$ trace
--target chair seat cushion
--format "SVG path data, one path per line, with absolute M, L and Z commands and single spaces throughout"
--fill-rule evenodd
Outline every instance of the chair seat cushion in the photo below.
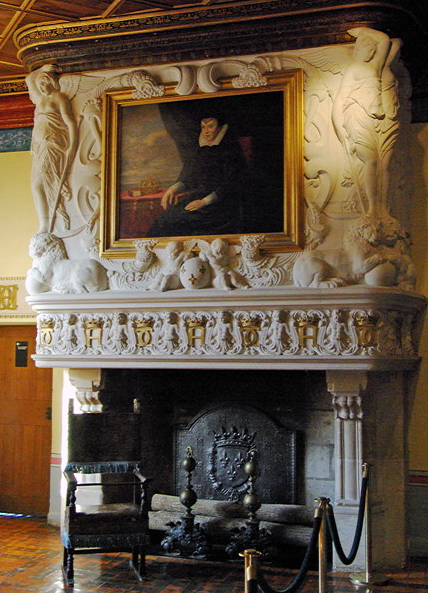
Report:
M 129 533 L 137 533 L 146 532 L 148 528 L 148 521 L 146 517 L 142 516 L 139 505 L 131 503 L 114 503 L 116 504 L 94 505 L 77 505 L 76 510 L 71 519 L 68 507 L 66 510 L 64 529 L 66 533 L 73 534 Z

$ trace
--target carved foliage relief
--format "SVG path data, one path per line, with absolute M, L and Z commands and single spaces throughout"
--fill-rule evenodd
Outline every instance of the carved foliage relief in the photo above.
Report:
M 38 330 L 37 353 L 41 355 L 98 355 L 119 357 L 125 359 L 131 356 L 175 356 L 192 355 L 212 357 L 224 356 L 259 355 L 271 358 L 303 355 L 316 357 L 335 356 L 374 357 L 415 356 L 412 334 L 415 320 L 412 313 L 399 313 L 388 310 L 281 309 L 277 310 L 241 310 L 195 311 L 131 312 L 63 314 L 44 314 L 38 316 Z
M 409 234 L 404 222 L 395 215 L 396 205 L 406 203 L 408 199 L 403 161 L 396 155 L 408 117 L 409 83 L 399 58 L 400 42 L 378 31 L 361 27 L 349 31 L 354 40 L 352 44 L 231 60 L 155 67 L 111 74 L 99 73 L 61 76 L 53 65 L 46 65 L 30 74 L 27 79 L 30 96 L 36 107 L 32 147 L 33 160 L 32 191 L 40 222 L 39 232 L 33 239 L 33 268 L 29 271 L 28 289 L 31 295 L 43 292 L 82 292 L 104 290 L 163 290 L 213 287 L 225 290 L 266 286 L 335 287 L 350 284 L 363 284 L 414 289 L 415 272 L 409 253 Z M 231 252 L 228 245 L 213 244 L 201 251 L 207 278 L 194 286 L 185 284 L 171 261 L 171 253 L 177 246 L 154 251 L 155 243 L 137 242 L 135 261 L 105 261 L 98 257 L 102 120 L 102 95 L 110 89 L 133 88 L 135 98 L 160 97 L 165 91 L 165 84 L 173 81 L 178 95 L 190 95 L 198 87 L 202 93 L 216 94 L 221 76 L 230 76 L 234 88 L 255 88 L 266 85 L 265 73 L 291 69 L 303 69 L 305 76 L 304 105 L 306 248 L 302 254 L 264 255 L 260 238 L 243 237 L 238 252 Z M 126 352 L 135 349 L 135 332 L 130 336 L 112 340 L 114 347 Z M 322 347 L 346 350 L 352 347 L 337 329 L 335 337 Z M 64 252 L 53 268 L 48 238 L 62 242 Z M 178 351 L 186 341 L 159 337 L 156 347 Z M 88 266 L 94 271 L 96 280 L 78 279 Z M 235 335 L 233 348 L 241 348 Z M 184 263 L 184 256 L 179 256 L 180 268 Z M 262 348 L 269 348 L 267 339 Z

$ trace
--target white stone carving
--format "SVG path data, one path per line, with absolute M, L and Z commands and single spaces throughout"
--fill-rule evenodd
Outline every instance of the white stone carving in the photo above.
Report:
M 335 287 L 351 283 L 364 283 L 374 286 L 397 286 L 404 289 L 413 290 L 416 282 L 415 269 L 409 254 L 409 247 L 407 235 L 397 220 L 390 216 L 386 216 L 381 218 L 367 215 L 357 219 L 351 224 L 345 237 L 345 249 L 333 249 L 328 252 L 320 248 L 311 251 L 307 251 L 296 261 L 293 271 L 294 285 L 308 287 Z
M 80 408 L 83 413 L 100 413 L 103 411 L 103 407 L 99 399 L 99 392 L 102 388 L 102 375 L 100 369 L 69 369 L 69 378 L 71 383 L 76 390 L 76 398 L 80 404 Z
M 248 288 L 248 283 L 244 277 L 233 269 L 231 265 L 229 253 L 229 244 L 226 239 L 216 238 L 211 244 L 209 249 L 201 252 L 200 257 L 203 261 L 207 261 L 211 267 L 214 273 L 213 286 L 223 290 L 231 290 L 235 288 Z
M 255 61 L 250 64 L 244 64 L 241 69 L 239 76 L 232 79 L 232 86 L 235 88 L 256 88 L 267 85 L 267 78 L 263 75 Z M 263 64 L 265 67 L 266 63 Z
M 179 241 L 170 241 L 165 248 L 165 259 L 160 270 L 149 287 L 152 290 L 157 290 L 162 292 L 171 289 L 177 288 L 181 286 L 180 275 L 181 266 L 185 261 L 194 255 L 189 251 L 185 250 L 183 242 Z
M 279 358 L 299 356 L 322 357 L 374 358 L 378 359 L 403 356 L 414 356 L 414 350 L 409 350 L 413 340 L 415 317 L 408 313 L 377 309 L 302 309 L 284 308 L 263 309 L 191 311 L 167 310 L 158 312 L 118 311 L 106 313 L 84 313 L 45 315 L 38 316 L 37 354 L 49 356 L 98 355 L 125 359 L 129 356 L 157 356 L 161 355 L 182 356 L 224 356 L 255 355 L 270 358 Z
M 336 504 L 343 506 L 349 505 L 354 506 L 358 504 L 359 500 L 363 459 L 362 436 L 362 422 L 363 418 L 362 397 L 362 392 L 366 389 L 367 383 L 366 373 L 356 371 L 344 373 L 327 371 L 327 387 L 333 396 L 332 401 L 335 412 L 335 466 L 336 478 L 335 482 L 336 492 Z
M 26 287 L 29 294 L 37 294 L 51 291 L 59 293 L 94 292 L 108 289 L 108 282 L 106 270 L 99 262 L 93 259 L 69 260 L 62 240 L 51 233 L 42 232 L 33 236 L 30 243 L 30 255 L 33 260 L 33 267 L 27 272 Z
M 189 289 L 198 289 L 207 287 L 210 283 L 211 279 L 210 269 L 206 261 L 205 261 L 200 257 L 192 257 L 183 262 L 180 269 L 180 280 L 183 287 Z
M 211 280 L 206 273 L 194 283 L 194 270 L 185 275 L 187 266 L 198 270 L 196 261 L 185 265 L 181 281 L 180 270 L 184 257 L 177 261 L 176 271 L 168 272 L 171 247 L 162 248 L 143 239 L 135 244 L 136 260 L 105 262 L 111 289 L 124 291 L 145 290 L 165 291 L 184 287 L 201 289 L 211 287 L 227 290 L 245 287 L 291 286 L 317 288 L 333 288 L 351 284 L 391 286 L 413 291 L 415 284 L 415 270 L 410 256 L 407 224 L 395 215 L 406 210 L 401 204 L 407 199 L 404 178 L 404 159 L 395 158 L 395 149 L 402 123 L 408 123 L 408 78 L 399 59 L 400 42 L 376 31 L 361 27 L 350 31 L 356 40 L 354 44 L 221 60 L 156 66 L 106 74 L 59 76 L 54 66 L 45 66 L 29 75 L 28 82 L 32 99 L 36 105 L 36 119 L 33 137 L 33 191 L 42 231 L 55 231 L 63 240 L 70 258 L 80 260 L 96 252 L 99 230 L 102 120 L 101 97 L 106 90 L 135 89 L 135 98 L 154 98 L 163 96 L 167 83 L 176 82 L 175 93 L 182 96 L 191 95 L 199 84 L 200 93 L 216 94 L 220 89 L 222 77 L 231 77 L 235 88 L 256 88 L 264 85 L 269 72 L 278 72 L 288 68 L 301 68 L 304 72 L 304 110 L 306 237 L 305 252 L 264 254 L 262 236 L 254 235 L 239 238 L 241 247 L 226 246 L 220 241 L 202 249 L 202 257 L 211 270 Z M 225 250 L 214 259 L 213 248 Z M 199 255 L 186 247 L 187 257 Z M 392 194 L 395 200 L 394 212 L 390 206 Z
M 33 164 L 31 178 L 32 190 L 40 225 L 39 232 L 52 232 L 57 217 L 61 219 L 63 228 L 70 229 L 70 219 L 64 203 L 71 198 L 68 177 L 75 154 L 78 141 L 78 130 L 69 97 L 61 91 L 58 74 L 55 66 L 48 64 L 33 72 L 27 76 L 26 80 L 31 100 L 35 105 L 34 124 L 31 149 Z
M 147 74 L 143 71 L 137 71 L 139 70 L 121 76 L 122 86 L 127 86 L 135 88 L 135 90 L 132 94 L 133 98 L 138 99 L 160 97 L 165 94 L 165 87 L 162 85 L 158 85 L 155 79 Z
M 196 70 L 193 66 L 185 65 L 181 65 L 179 66 L 171 66 L 165 69 L 164 72 L 169 80 L 171 75 L 172 80 L 178 79 L 178 83 L 175 88 L 177 94 L 185 96 L 193 93 L 196 88 L 197 84 L 197 77 Z
M 293 265 L 296 259 L 299 255 L 295 253 L 278 256 L 279 255 L 272 255 L 262 254 L 259 247 L 265 242 L 265 235 L 245 235 L 240 237 L 240 242 L 242 246 L 237 266 L 238 272 L 246 278 L 251 286 L 277 286 L 291 283 Z

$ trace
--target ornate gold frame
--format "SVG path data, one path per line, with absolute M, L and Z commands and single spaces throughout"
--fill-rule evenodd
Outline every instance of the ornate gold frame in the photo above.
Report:
M 283 208 L 284 213 L 281 232 L 263 232 L 266 238 L 263 249 L 270 251 L 299 251 L 303 244 L 303 75 L 301 69 L 266 73 L 267 85 L 255 88 L 237 89 L 233 87 L 231 78 L 225 78 L 220 80 L 221 88 L 215 93 L 204 93 L 198 89 L 190 95 L 184 97 L 177 94 L 174 84 L 164 84 L 165 92 L 161 97 L 153 97 L 146 99 L 134 98 L 132 89 L 105 92 L 103 107 L 103 136 L 101 202 L 101 236 L 100 255 L 105 258 L 129 258 L 135 256 L 134 241 L 145 237 L 120 238 L 119 233 L 119 150 L 122 139 L 121 128 L 121 108 L 163 102 L 219 97 L 276 91 L 281 91 L 283 98 L 283 146 L 284 152 L 283 173 L 284 185 Z M 222 235 L 232 244 L 239 242 L 240 235 Z M 159 246 L 177 237 L 159 238 Z M 203 235 L 204 239 L 211 240 L 220 235 Z M 180 236 L 180 240 L 194 239 L 196 237 Z

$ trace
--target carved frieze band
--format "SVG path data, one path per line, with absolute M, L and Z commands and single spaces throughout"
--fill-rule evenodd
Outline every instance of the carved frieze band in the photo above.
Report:
M 177 311 L 149 312 L 145 311 L 102 313 L 85 312 L 77 314 L 42 314 L 38 316 L 37 354 L 42 356 L 57 355 L 65 356 L 84 355 L 118 356 L 123 357 L 139 355 L 144 356 L 168 355 L 177 356 L 193 355 L 208 356 L 262 355 L 269 356 L 346 356 L 383 358 L 397 356 L 416 356 L 412 335 L 415 321 L 413 314 L 386 310 L 276 310 L 228 310 L 187 312 Z

